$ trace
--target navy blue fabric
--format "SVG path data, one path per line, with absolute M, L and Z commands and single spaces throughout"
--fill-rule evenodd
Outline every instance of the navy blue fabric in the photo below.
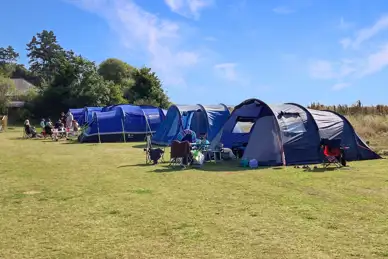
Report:
M 124 139 L 128 139 L 133 135 L 145 135 L 156 131 L 165 117 L 163 111 L 159 108 L 151 106 L 118 105 L 114 106 L 106 107 L 103 112 L 94 112 L 94 116 L 93 119 L 83 134 L 83 142 L 88 142 L 92 139 L 96 140 L 96 135 L 104 136 L 116 136 L 116 138 L 112 137 L 109 137 L 109 139 L 120 141 Z
M 318 128 L 311 114 L 303 107 L 296 104 L 284 104 L 278 105 L 270 106 L 277 117 L 277 121 L 279 125 L 281 134 L 281 138 L 283 146 L 286 164 L 288 165 L 303 164 L 311 164 L 320 163 L 321 161 L 320 137 Z
M 79 125 L 83 126 L 91 122 L 93 117 L 93 113 L 96 112 L 101 112 L 103 108 L 104 107 L 85 107 L 83 110 L 83 114 L 79 119 L 78 124 L 79 122 Z
M 168 110 L 165 121 L 160 126 L 152 138 L 152 143 L 159 145 L 169 146 L 176 137 L 180 131 L 187 129 L 194 131 L 199 136 L 205 134 L 210 142 L 215 137 L 222 127 L 224 123 L 229 117 L 230 113 L 225 105 L 204 106 L 197 104 L 199 105 L 183 106 L 172 105 Z
M 74 120 L 76 120 L 79 124 L 79 120 L 83 117 L 84 111 L 84 109 L 83 108 L 80 108 L 76 109 L 69 109 L 69 110 L 73 115 Z

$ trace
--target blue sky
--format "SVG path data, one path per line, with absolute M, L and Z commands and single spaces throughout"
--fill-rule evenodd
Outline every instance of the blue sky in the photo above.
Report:
M 174 103 L 194 103 L 213 104 L 221 102 L 228 104 L 237 104 L 247 98 L 258 98 L 270 103 L 295 102 L 306 105 L 317 100 L 326 104 L 353 103 L 359 99 L 366 104 L 388 103 L 387 73 L 388 57 L 388 2 L 384 0 L 367 1 L 363 0 L 291 0 L 287 1 L 267 0 L 77 0 L 41 0 L 37 1 L 15 0 L 3 0 L 0 21 L 0 46 L 12 45 L 22 55 L 20 62 L 27 63 L 25 44 L 29 42 L 34 34 L 45 29 L 54 31 L 61 45 L 99 63 L 109 57 L 119 58 L 135 66 L 147 65 L 153 68 L 163 81 L 164 86 Z

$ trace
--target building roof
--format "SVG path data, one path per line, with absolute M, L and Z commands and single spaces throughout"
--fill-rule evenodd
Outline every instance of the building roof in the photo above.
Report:
M 16 89 L 19 93 L 23 94 L 28 92 L 28 90 L 35 88 L 35 86 L 24 79 L 20 78 L 15 78 L 11 79 L 14 83 Z

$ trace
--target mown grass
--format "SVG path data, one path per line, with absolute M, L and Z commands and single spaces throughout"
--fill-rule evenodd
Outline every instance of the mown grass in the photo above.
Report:
M 289 168 L 275 168 L 252 170 L 242 170 L 233 164 L 208 164 L 201 170 L 169 170 L 166 165 L 144 166 L 144 153 L 138 144 L 70 144 L 40 140 L 20 140 L 21 132 L 10 131 L 0 134 L 0 193 L 1 201 L 0 234 L 0 258 L 383 258 L 388 257 L 388 202 L 387 160 L 352 162 L 348 170 L 305 172 L 301 169 Z

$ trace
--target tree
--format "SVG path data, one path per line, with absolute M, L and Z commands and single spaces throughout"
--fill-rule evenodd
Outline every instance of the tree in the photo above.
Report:
M 164 91 L 161 82 L 155 73 L 151 71 L 151 68 L 144 67 L 140 69 L 135 69 L 133 73 L 134 84 L 129 91 L 128 95 L 128 99 L 130 103 L 139 104 L 148 104 L 158 106 L 162 108 L 167 108 L 170 104 L 168 97 Z
M 130 79 L 134 68 L 128 64 L 118 59 L 113 58 L 109 58 L 101 63 L 98 70 L 99 73 L 105 80 L 112 81 L 116 84 L 121 84 L 126 80 Z
M 119 86 L 110 81 L 105 81 L 98 73 L 96 64 L 70 51 L 66 53 L 66 59 L 61 63 L 53 77 L 51 84 L 44 87 L 43 95 L 37 99 L 34 108 L 34 112 L 43 116 L 54 115 L 67 110 L 72 107 L 99 106 L 122 103 L 125 101 L 122 97 L 122 92 Z
M 7 77 L 11 76 L 15 68 L 17 60 L 20 54 L 16 52 L 12 46 L 8 46 L 7 48 L 0 47 L 0 74 L 1 74 Z
M 44 30 L 40 33 L 37 33 L 27 45 L 28 56 L 29 60 L 30 70 L 33 74 L 39 77 L 40 81 L 36 86 L 40 86 L 46 82 L 50 83 L 53 78 L 55 73 L 58 72 L 59 67 L 66 57 L 63 48 L 59 44 L 55 35 L 53 31 Z
M 7 110 L 8 104 L 10 100 L 10 97 L 15 94 L 13 93 L 17 90 L 16 89 L 12 80 L 1 75 L 0 76 L 0 114 L 5 114 Z

